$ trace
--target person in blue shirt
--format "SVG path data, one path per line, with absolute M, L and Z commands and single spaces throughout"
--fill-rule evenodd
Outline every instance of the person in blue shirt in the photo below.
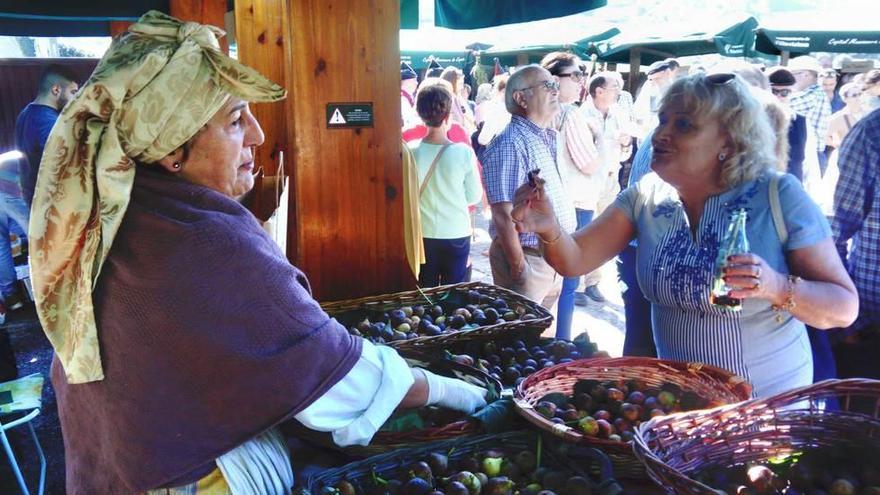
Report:
M 30 206 L 33 196 L 42 153 L 49 135 L 61 111 L 68 102 L 73 99 L 79 88 L 76 75 L 70 68 L 57 64 L 50 64 L 44 70 L 40 78 L 37 97 L 23 109 L 16 120 L 15 133 L 16 148 L 25 155 L 26 161 L 21 171 L 22 192 L 26 203 Z
M 638 240 L 635 262 L 639 285 L 651 304 L 653 334 L 659 358 L 708 363 L 748 379 L 756 397 L 765 397 L 812 383 L 813 375 L 812 355 L 805 325 L 826 329 L 850 325 L 858 314 L 858 293 L 836 253 L 827 220 L 793 176 L 776 173 L 775 135 L 763 106 L 738 75 L 723 73 L 685 77 L 674 82 L 661 101 L 658 126 L 652 138 L 652 171 L 620 194 L 614 204 L 585 228 L 570 235 L 560 227 L 540 185 L 523 184 L 515 193 L 512 216 L 520 232 L 533 232 L 542 240 L 545 260 L 563 276 L 575 276 L 593 269 L 621 252 L 634 238 Z M 729 296 L 742 301 L 741 310 L 734 311 L 711 304 L 710 297 L 721 240 L 733 212 L 745 209 L 748 219 L 746 230 L 751 252 L 727 257 L 722 268 L 725 284 L 732 288 Z

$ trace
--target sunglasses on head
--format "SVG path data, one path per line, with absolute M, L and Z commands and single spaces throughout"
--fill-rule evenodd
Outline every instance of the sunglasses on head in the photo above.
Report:
M 713 73 L 715 74 L 706 75 L 705 80 L 709 83 L 713 85 L 723 85 L 729 83 L 735 79 L 736 75 L 732 73 Z
M 554 80 L 546 80 L 532 86 L 520 89 L 519 91 L 524 91 L 533 89 L 542 86 L 549 91 L 558 91 L 560 87 L 559 82 Z
M 582 81 L 584 77 L 584 73 L 580 71 L 574 71 L 574 72 L 562 74 L 557 74 L 557 77 L 563 78 L 566 77 L 570 77 L 574 82 L 578 82 Z
M 772 94 L 777 96 L 786 97 L 790 95 L 792 91 L 793 90 L 787 89 L 783 89 L 771 88 L 771 90 Z

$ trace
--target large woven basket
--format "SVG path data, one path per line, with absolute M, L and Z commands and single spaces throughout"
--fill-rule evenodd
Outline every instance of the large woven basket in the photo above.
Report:
M 411 291 L 332 302 L 322 303 L 322 307 L 329 315 L 341 320 L 351 319 L 349 315 L 387 311 L 417 304 L 443 304 L 447 301 L 462 300 L 471 289 L 491 297 L 503 299 L 511 309 L 521 308 L 523 312 L 533 314 L 535 318 L 525 320 L 499 321 L 494 324 L 432 336 L 422 336 L 412 339 L 388 342 L 387 345 L 400 349 L 427 349 L 468 340 L 488 340 L 507 335 L 538 335 L 551 324 L 553 318 L 549 311 L 538 304 L 508 289 L 480 282 L 471 282 Z
M 558 365 L 538 371 L 524 380 L 516 390 L 515 401 L 517 411 L 527 420 L 542 430 L 553 434 L 568 442 L 581 443 L 601 449 L 608 454 L 614 464 L 616 475 L 620 478 L 642 478 L 646 476 L 643 465 L 634 457 L 630 444 L 622 442 L 586 436 L 571 426 L 555 423 L 538 414 L 534 407 L 545 395 L 554 392 L 571 394 L 576 383 L 581 379 L 608 380 L 640 380 L 648 386 L 659 387 L 667 383 L 677 385 L 684 392 L 693 392 L 701 398 L 716 404 L 725 404 L 739 402 L 750 397 L 751 388 L 744 379 L 722 369 L 709 365 L 641 357 L 583 359 Z
M 323 447 L 338 450 L 352 458 L 364 458 L 405 448 L 412 448 L 426 443 L 478 435 L 484 433 L 480 422 L 467 418 L 444 425 L 403 432 L 377 431 L 369 445 L 340 447 L 333 442 L 330 434 L 314 431 L 298 425 L 292 426 L 294 434 L 302 439 Z M 434 357 L 421 351 L 408 351 L 402 353 L 410 365 L 427 369 L 440 375 L 457 378 L 489 390 L 488 398 L 493 401 L 501 396 L 502 386 L 500 382 L 478 369 L 460 364 L 441 357 Z
M 326 470 L 308 479 L 304 487 L 304 494 L 319 495 L 324 487 L 331 487 L 338 482 L 344 480 L 353 484 L 358 494 L 369 493 L 365 488 L 370 485 L 375 478 L 392 479 L 402 474 L 416 461 L 425 457 L 430 453 L 437 452 L 448 455 L 451 462 L 489 450 L 499 450 L 508 454 L 524 449 L 529 449 L 535 452 L 540 450 L 540 465 L 562 469 L 574 475 L 587 476 L 586 469 L 591 468 L 598 468 L 599 476 L 592 479 L 605 489 L 602 493 L 620 493 L 613 478 L 608 459 L 599 451 L 592 449 L 581 450 L 577 452 L 558 452 L 558 445 L 548 441 L 541 441 L 539 433 L 531 431 L 518 431 L 435 442 L 412 448 L 399 450 L 361 460 L 333 469 Z
M 655 418 L 639 426 L 633 443 L 635 454 L 645 463 L 649 477 L 670 493 L 716 495 L 716 490 L 689 477 L 699 471 L 712 468 L 726 468 L 751 462 L 758 462 L 818 447 L 880 447 L 880 381 L 863 379 L 826 380 L 768 398 L 757 399 L 701 411 L 694 411 Z M 831 412 L 822 409 L 821 402 L 830 398 L 837 398 L 840 410 Z

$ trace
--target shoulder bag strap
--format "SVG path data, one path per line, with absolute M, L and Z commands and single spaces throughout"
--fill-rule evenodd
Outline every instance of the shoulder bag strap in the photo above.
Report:
M 769 198 L 772 217 L 777 233 L 783 247 L 786 245 L 788 238 L 788 232 L 785 223 L 779 196 L 779 191 L 778 186 L 781 174 L 773 173 L 771 175 L 769 186 Z
M 442 146 L 435 157 L 423 181 L 420 186 L 419 191 L 420 198 L 431 178 L 442 155 L 445 151 L 452 143 L 447 143 Z

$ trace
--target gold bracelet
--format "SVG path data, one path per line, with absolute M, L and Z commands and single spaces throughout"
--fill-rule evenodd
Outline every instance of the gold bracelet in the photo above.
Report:
M 786 297 L 784 303 L 780 305 L 771 305 L 771 307 L 777 314 L 776 318 L 778 322 L 782 322 L 782 317 L 781 312 L 784 311 L 790 313 L 798 306 L 794 299 L 794 294 L 795 286 L 802 278 L 794 275 L 788 275 L 788 278 L 786 282 Z
M 561 237 L 563 232 L 561 227 L 557 225 L 558 229 L 558 233 L 557 236 L 553 239 L 549 241 L 544 240 L 542 236 L 540 234 L 536 234 L 540 242 L 541 242 L 546 245 L 550 245 L 554 244 L 559 241 Z

